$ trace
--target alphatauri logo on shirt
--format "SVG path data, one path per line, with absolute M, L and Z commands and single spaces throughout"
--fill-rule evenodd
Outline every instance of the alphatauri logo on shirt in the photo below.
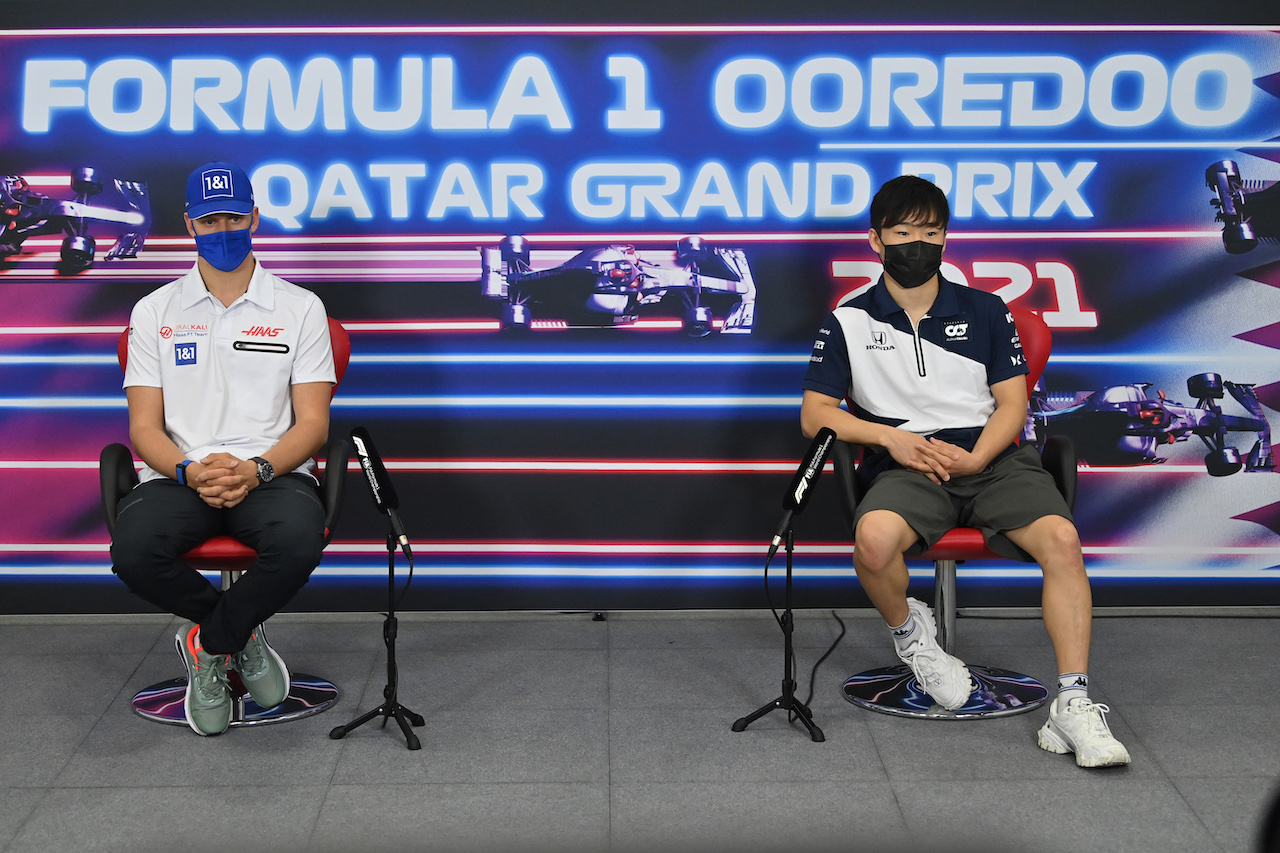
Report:
M 948 341 L 962 341 L 968 339 L 968 333 L 969 323 L 966 321 L 945 324 L 943 328 L 944 333 Z

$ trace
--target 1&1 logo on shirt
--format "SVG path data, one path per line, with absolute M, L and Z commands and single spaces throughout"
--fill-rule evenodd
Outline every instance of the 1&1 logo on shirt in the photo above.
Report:
M 189 365 L 193 365 L 197 363 L 197 342 L 192 342 L 188 343 L 176 343 L 174 349 L 176 366 Z

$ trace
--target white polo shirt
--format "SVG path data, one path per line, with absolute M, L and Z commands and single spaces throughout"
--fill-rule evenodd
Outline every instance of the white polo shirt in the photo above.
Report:
M 190 460 L 223 450 L 243 460 L 260 455 L 276 444 L 294 422 L 291 385 L 336 380 L 326 313 L 319 297 L 266 271 L 259 262 L 245 294 L 227 308 L 207 290 L 196 265 L 187 275 L 154 291 L 136 304 L 131 315 L 125 385 L 159 387 L 164 393 L 165 430 Z M 144 467 L 140 476 L 145 481 L 174 474 Z M 316 463 L 310 459 L 296 470 L 310 474 Z

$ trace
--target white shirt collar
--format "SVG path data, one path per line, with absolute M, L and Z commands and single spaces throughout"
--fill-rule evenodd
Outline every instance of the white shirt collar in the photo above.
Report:
M 266 272 L 261 263 L 255 260 L 255 268 L 247 290 L 242 298 L 255 304 L 266 310 L 274 310 L 275 289 L 270 280 L 270 274 Z M 198 261 L 181 281 L 181 304 L 184 309 L 191 308 L 205 298 L 214 298 L 207 288 L 200 273 Z

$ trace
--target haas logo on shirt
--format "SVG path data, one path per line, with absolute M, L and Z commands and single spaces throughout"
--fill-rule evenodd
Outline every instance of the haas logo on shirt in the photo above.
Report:
M 240 334 L 250 337 L 274 337 L 278 336 L 280 332 L 284 331 L 282 327 L 251 326 L 249 329 L 241 330 Z

